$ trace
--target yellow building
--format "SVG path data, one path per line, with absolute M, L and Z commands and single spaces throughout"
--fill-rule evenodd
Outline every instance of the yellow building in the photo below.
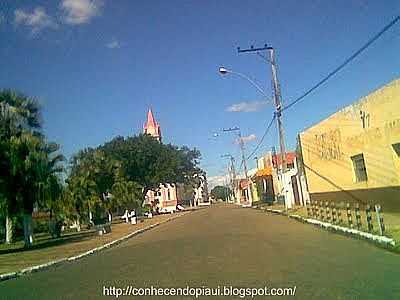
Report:
M 313 126 L 300 134 L 300 141 L 309 192 L 311 200 L 333 201 L 342 203 L 355 202 L 362 204 L 381 204 L 384 211 L 400 211 L 400 78 L 354 103 L 337 112 L 321 122 Z

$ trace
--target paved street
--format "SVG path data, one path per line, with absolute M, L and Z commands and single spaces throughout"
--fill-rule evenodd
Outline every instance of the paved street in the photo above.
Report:
M 0 283 L 0 299 L 77 299 L 112 298 L 102 296 L 104 286 L 124 287 L 130 285 L 137 287 L 171 287 L 202 286 L 215 287 L 225 285 L 240 287 L 287 287 L 296 285 L 296 299 L 400 299 L 400 257 L 364 242 L 323 231 L 309 225 L 305 225 L 278 215 L 267 214 L 257 210 L 240 208 L 233 206 L 218 205 L 189 214 L 140 235 L 116 247 L 76 262 L 64 265 L 17 279 Z

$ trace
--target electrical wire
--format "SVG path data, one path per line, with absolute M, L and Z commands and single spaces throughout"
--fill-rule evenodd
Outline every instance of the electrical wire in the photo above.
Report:
M 273 117 L 269 123 L 262 137 L 257 145 L 253 150 L 251 154 L 247 157 L 247 160 L 249 160 L 256 152 L 259 148 L 263 142 L 270 129 L 273 124 L 273 123 L 276 118 L 276 113 L 274 113 Z
M 349 57 L 340 65 L 331 72 L 324 78 L 311 88 L 302 95 L 287 105 L 282 108 L 281 111 L 287 110 L 288 109 L 297 103 L 302 100 L 311 93 L 326 82 L 333 76 L 341 70 L 358 56 L 363 52 L 377 40 L 387 31 L 399 21 L 400 21 L 400 16 L 398 16 L 387 25 L 379 32 L 370 39 L 365 44 Z

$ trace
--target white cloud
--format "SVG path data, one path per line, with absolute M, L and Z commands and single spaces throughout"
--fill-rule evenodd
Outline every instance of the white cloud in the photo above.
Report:
M 73 25 L 88 23 L 92 18 L 101 14 L 101 9 L 103 5 L 103 0 L 63 0 L 61 4 L 61 8 L 64 12 L 64 19 L 65 23 Z
M 220 185 L 224 185 L 224 181 L 228 178 L 227 177 L 222 175 L 223 176 L 213 176 L 207 177 L 207 183 L 209 191 L 216 186 Z
M 106 46 L 107 48 L 112 49 L 120 48 L 121 46 L 120 42 L 114 39 L 115 40 L 113 40 L 110 42 L 106 44 Z
M 242 141 L 245 143 L 252 141 L 253 141 L 257 138 L 255 134 L 252 134 L 248 136 L 241 137 Z M 236 142 L 237 142 L 238 144 L 239 140 L 238 138 Z
M 231 112 L 254 112 L 259 111 L 264 108 L 265 105 L 269 103 L 266 101 L 253 101 L 251 102 L 243 102 L 235 104 L 232 105 L 227 108 L 226 111 Z
M 33 34 L 38 32 L 45 28 L 57 28 L 57 25 L 49 15 L 48 15 L 43 7 L 36 7 L 31 13 L 27 11 L 20 9 L 16 9 L 14 12 L 14 21 L 16 25 L 23 25 L 31 28 Z

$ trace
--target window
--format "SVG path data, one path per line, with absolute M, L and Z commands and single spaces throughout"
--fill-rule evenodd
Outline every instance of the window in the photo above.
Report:
M 367 181 L 368 177 L 367 176 L 367 172 L 365 164 L 365 162 L 363 154 L 359 154 L 351 157 L 353 164 L 355 175 L 356 182 L 360 182 Z
M 400 143 L 395 143 L 397 144 L 392 144 L 392 146 L 394 150 L 398 157 L 399 156 L 400 158 Z

